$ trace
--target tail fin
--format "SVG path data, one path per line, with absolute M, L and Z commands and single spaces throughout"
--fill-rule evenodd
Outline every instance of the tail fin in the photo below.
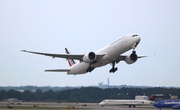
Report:
M 68 61 L 69 66 L 71 66 L 75 64 L 75 61 L 72 59 L 67 59 Z M 70 53 L 66 47 L 65 50 L 66 54 L 70 54 Z
M 151 95 L 149 99 L 149 100 L 154 101 L 155 101 L 155 100 L 157 96 L 155 95 Z

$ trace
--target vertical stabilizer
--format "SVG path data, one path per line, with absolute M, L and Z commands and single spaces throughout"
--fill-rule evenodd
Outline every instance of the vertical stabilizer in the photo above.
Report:
M 67 59 L 69 66 L 71 66 L 75 64 L 75 61 L 72 59 Z M 70 54 L 70 53 L 66 47 L 65 50 L 66 54 Z
M 157 96 L 155 95 L 151 95 L 149 99 L 149 100 L 154 101 L 155 101 L 155 100 Z

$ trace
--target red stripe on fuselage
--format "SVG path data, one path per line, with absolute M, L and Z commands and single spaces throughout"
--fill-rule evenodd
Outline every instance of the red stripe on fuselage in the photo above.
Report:
M 69 66 L 73 66 L 72 65 L 70 61 L 69 59 L 68 62 Z

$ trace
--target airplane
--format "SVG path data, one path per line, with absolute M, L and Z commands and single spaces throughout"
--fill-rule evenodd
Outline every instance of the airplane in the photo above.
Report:
M 169 108 L 176 109 L 180 109 L 180 99 L 171 99 L 167 100 L 162 100 L 158 101 L 152 105 L 155 106 L 157 108 L 159 108 L 161 110 L 161 108 Z
M 114 66 L 121 61 L 125 61 L 128 64 L 132 64 L 136 62 L 138 58 L 142 58 L 147 57 L 149 56 L 138 56 L 136 53 L 135 49 L 139 43 L 140 41 L 140 36 L 137 34 L 128 34 L 130 35 L 125 35 L 125 36 L 115 41 L 100 49 L 95 52 L 92 52 L 92 51 L 85 54 L 70 54 L 70 53 L 66 47 L 65 50 L 66 54 L 58 54 L 46 53 L 36 52 L 24 50 L 21 51 L 25 52 L 42 55 L 49 56 L 53 58 L 57 57 L 58 58 L 64 58 L 68 60 L 68 63 L 70 67 L 69 69 L 59 69 L 45 70 L 45 72 L 67 72 L 68 75 L 72 75 L 83 74 L 93 71 L 95 68 L 104 66 L 111 63 L 112 67 L 109 71 L 111 73 L 112 73 L 116 72 L 118 68 Z M 129 55 L 121 55 L 124 53 L 129 50 L 133 49 L 132 53 Z M 75 60 L 78 60 L 78 62 L 73 61 Z
M 155 101 L 156 95 L 151 95 L 150 99 L 149 97 L 149 100 L 147 96 L 137 96 L 136 95 L 135 100 L 125 99 L 127 100 L 123 99 L 125 100 L 119 99 L 106 99 L 99 103 L 103 108 L 104 105 L 115 106 L 126 105 L 130 107 L 128 108 L 133 107 L 134 107 L 134 108 L 139 105 L 139 106 L 142 105 L 149 105 L 155 103 Z M 142 97 L 138 99 L 136 97 Z

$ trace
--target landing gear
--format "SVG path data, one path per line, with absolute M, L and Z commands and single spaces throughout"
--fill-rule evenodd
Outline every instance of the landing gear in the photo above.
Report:
M 115 61 L 112 62 L 112 67 L 109 71 L 110 73 L 113 72 L 113 73 L 117 71 L 117 69 L 119 68 L 115 67 Z
M 112 71 L 113 73 L 117 71 L 118 68 L 116 67 L 117 68 L 113 68 L 109 70 L 110 74 Z
M 136 54 L 135 48 L 137 47 L 138 43 L 136 43 L 132 46 L 133 52 L 131 53 Z
M 138 44 L 139 43 L 135 43 L 132 47 L 133 51 L 134 51 Z
M 86 72 L 90 72 L 94 70 L 94 69 L 95 68 L 90 66 L 86 71 Z
M 135 49 L 137 45 L 137 43 L 135 47 L 132 47 L 133 50 L 131 55 L 131 59 L 134 61 L 138 60 L 137 59 L 137 57 Z

